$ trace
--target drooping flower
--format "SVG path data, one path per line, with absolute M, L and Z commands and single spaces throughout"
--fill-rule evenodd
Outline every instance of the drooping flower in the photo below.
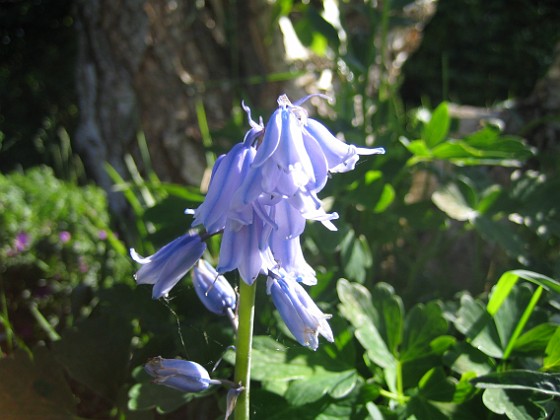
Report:
M 196 267 L 194 267 L 192 275 L 194 288 L 200 300 L 208 310 L 218 315 L 223 315 L 230 311 L 235 310 L 237 298 L 236 294 L 229 282 L 212 267 L 207 261 L 200 259 Z
M 272 232 L 270 240 L 270 248 L 276 262 L 286 273 L 286 277 L 310 286 L 316 284 L 317 280 L 315 276 L 315 271 L 305 260 L 301 247 L 300 236 L 288 239 L 282 237 L 276 232 Z
M 137 272 L 134 277 L 138 284 L 153 284 L 152 297 L 156 299 L 166 296 L 169 292 L 177 283 L 193 266 L 201 257 L 206 248 L 206 244 L 197 233 L 187 233 L 177 238 L 163 247 L 154 254 L 148 257 L 142 257 L 133 249 L 130 250 L 131 257 L 137 262 L 143 265 Z
M 268 270 L 275 266 L 274 260 L 266 239 L 267 237 L 267 232 L 270 232 L 270 227 L 253 211 L 251 224 L 243 224 L 237 221 L 230 219 L 226 225 L 222 238 L 218 265 L 216 270 L 220 273 L 224 273 L 237 269 L 241 277 L 247 284 L 252 285 L 259 274 L 266 274 Z
M 385 154 L 384 148 L 368 148 L 358 147 L 344 142 L 338 139 L 321 123 L 311 118 L 307 118 L 303 133 L 303 138 L 309 141 L 313 139 L 318 143 L 326 159 L 328 166 L 328 172 L 335 173 L 347 172 L 353 170 L 360 155 L 366 155 Z
M 238 143 L 226 154 L 222 156 L 217 160 L 213 170 L 209 186 L 208 192 L 204 201 L 194 212 L 194 220 L 192 226 L 203 225 L 207 232 L 212 234 L 224 228 L 226 223 L 232 199 L 245 177 L 254 158 L 256 152 L 254 148 L 244 143 Z
M 196 362 L 177 359 L 166 359 L 159 357 L 154 357 L 145 366 L 145 371 L 154 378 L 154 382 L 160 384 L 170 387 L 183 392 L 188 392 L 192 393 L 204 391 L 212 384 L 218 384 L 221 382 L 211 379 L 207 370 Z
M 330 315 L 325 314 L 320 310 L 300 284 L 292 280 L 273 275 L 268 277 L 267 284 L 268 293 L 272 296 L 273 301 L 284 322 L 299 343 L 313 350 L 317 350 L 319 343 L 318 336 L 321 335 L 330 342 L 334 341 L 332 331 L 327 321 L 330 317 Z

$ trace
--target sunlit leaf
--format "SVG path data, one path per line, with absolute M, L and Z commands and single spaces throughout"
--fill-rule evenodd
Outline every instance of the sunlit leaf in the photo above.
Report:
M 460 221 L 465 221 L 473 219 L 477 214 L 475 210 L 468 205 L 463 195 L 456 184 L 447 184 L 433 193 L 432 196 L 432 200 L 437 207 L 444 212 L 451 218 Z
M 511 420 L 533 420 L 538 418 L 542 418 L 545 413 L 543 409 L 530 400 L 527 392 L 513 390 L 497 389 L 488 389 L 484 391 L 482 398 L 485 406 L 491 411 L 497 414 L 504 414 Z
M 549 371 L 560 371 L 560 327 L 557 326 L 554 334 L 551 338 L 545 350 L 546 357 L 544 358 L 543 365 L 543 369 Z
M 482 375 L 490 372 L 492 368 L 490 364 L 491 360 L 487 355 L 465 342 L 459 342 L 455 347 L 445 354 L 444 359 L 446 365 L 450 366 L 452 370 L 462 375 L 472 371 L 477 375 Z
M 556 397 L 560 397 L 560 373 L 548 373 L 529 370 L 511 370 L 500 372 L 493 372 L 473 379 L 471 383 L 480 388 L 494 388 L 507 389 L 524 390 L 536 392 Z
M 544 289 L 558 293 L 560 293 L 560 284 L 559 282 L 541 274 L 526 270 L 513 270 L 505 273 L 501 276 L 496 286 L 494 287 L 492 295 L 487 305 L 487 309 L 490 314 L 495 314 L 503 302 L 507 297 L 513 287 L 519 279 L 523 279 L 543 287 Z
M 449 130 L 450 121 L 447 103 L 442 102 L 434 111 L 429 122 L 424 127 L 422 134 L 422 138 L 430 149 L 445 140 Z
M 553 335 L 558 329 L 558 325 L 551 323 L 544 323 L 538 325 L 521 335 L 516 341 L 514 349 L 517 352 L 543 352 L 550 342 Z M 560 349 L 560 341 L 558 345 Z
M 423 356 L 432 352 L 430 345 L 434 339 L 446 333 L 448 328 L 447 322 L 443 317 L 441 307 L 435 302 L 430 302 L 426 304 L 417 304 L 406 316 L 401 353 L 401 360 L 412 360 Z
M 353 390 L 356 385 L 358 377 L 354 370 L 342 372 L 321 372 L 300 380 L 295 380 L 291 382 L 287 391 L 285 397 L 292 405 L 297 406 L 314 402 L 328 394 L 336 398 L 343 398 Z
M 351 283 L 344 279 L 340 279 L 337 285 L 337 290 L 341 303 L 339 307 L 341 315 L 349 320 L 355 329 L 355 336 L 365 349 L 370 359 L 378 365 L 384 368 L 394 367 L 396 362 L 394 356 L 392 355 L 372 319 L 372 314 L 374 310 L 371 303 L 371 293 L 364 287 L 355 283 Z
M 461 305 L 454 323 L 456 328 L 462 333 L 468 337 L 472 346 L 489 356 L 499 358 L 503 356 L 503 349 L 502 349 L 499 336 L 492 318 L 481 303 L 477 301 L 467 294 L 464 294 L 461 298 Z

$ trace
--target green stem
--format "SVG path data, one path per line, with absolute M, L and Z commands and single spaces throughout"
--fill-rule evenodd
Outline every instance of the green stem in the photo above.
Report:
M 534 293 L 529 303 L 523 313 L 512 335 L 504 352 L 503 358 L 504 360 L 508 359 L 514 347 L 516 342 L 522 331 L 529 319 L 543 291 L 543 287 L 539 286 Z
M 250 417 L 250 377 L 252 340 L 253 336 L 254 306 L 255 301 L 256 281 L 250 286 L 241 280 L 240 283 L 239 294 L 238 319 L 239 325 L 237 334 L 235 372 L 234 380 L 236 384 L 240 384 L 244 388 L 238 398 L 235 410 L 235 420 L 248 420 Z

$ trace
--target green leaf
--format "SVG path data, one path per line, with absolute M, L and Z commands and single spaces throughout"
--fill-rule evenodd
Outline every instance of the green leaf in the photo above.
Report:
M 473 379 L 471 383 L 480 388 L 490 388 L 511 389 L 532 391 L 556 397 L 560 397 L 560 373 L 547 373 L 528 370 L 511 370 L 502 372 L 493 372 L 477 378 Z
M 372 316 L 373 321 L 387 346 L 393 355 L 397 355 L 397 349 L 400 344 L 402 339 L 403 327 L 404 308 L 403 303 L 400 297 L 396 295 L 392 286 L 386 283 L 380 282 L 375 285 L 371 301 L 374 309 Z
M 490 243 L 494 243 L 498 245 L 511 256 L 519 260 L 526 260 L 525 244 L 515 232 L 515 226 L 507 220 L 497 221 L 483 215 L 476 215 L 478 216 L 471 220 L 478 233 L 486 240 Z
M 476 388 L 472 385 L 470 381 L 477 376 L 475 372 L 467 372 L 462 375 L 459 382 L 455 385 L 455 391 L 453 397 L 453 403 L 457 404 L 461 404 L 469 400 L 474 396 L 476 392 Z
M 418 385 L 419 393 L 427 399 L 434 401 L 452 401 L 455 393 L 455 387 L 446 376 L 444 369 L 440 366 L 430 369 L 421 379 Z
M 546 357 L 544 358 L 543 365 L 543 369 L 546 370 L 560 371 L 560 327 L 557 326 L 554 334 L 551 338 L 545 350 Z
M 499 358 L 503 356 L 503 351 L 497 330 L 492 318 L 481 303 L 475 300 L 469 294 L 464 294 L 461 298 L 461 305 L 454 323 L 456 328 L 470 340 L 472 346 L 478 349 L 489 356 Z
M 251 373 L 252 380 L 278 380 L 285 381 L 297 379 L 301 379 L 312 376 L 317 371 L 308 363 L 308 359 L 303 352 L 292 357 L 288 353 L 288 348 L 279 343 L 270 337 L 262 336 L 255 336 L 253 342 L 253 347 Z
M 61 340 L 53 343 L 53 352 L 58 361 L 65 367 L 72 378 L 111 401 L 115 401 L 118 390 L 126 378 L 126 367 L 130 357 L 130 350 L 132 335 L 132 327 L 129 321 L 122 317 L 107 315 L 96 317 L 91 317 L 78 324 L 77 328 L 65 332 L 62 336 Z
M 358 379 L 358 376 L 354 370 L 340 372 L 322 372 L 308 377 L 304 379 L 292 381 L 284 397 L 294 406 L 299 406 L 311 403 L 316 401 L 328 394 L 335 398 L 342 398 L 348 395 L 355 387 Z
M 408 151 L 412 153 L 415 157 L 420 158 L 427 158 L 431 157 L 431 151 L 427 146 L 424 140 L 415 140 L 411 141 L 401 136 L 400 140 L 402 144 L 406 147 Z
M 435 302 L 430 302 L 426 304 L 417 304 L 406 316 L 402 346 L 401 351 L 401 361 L 408 361 L 420 358 L 428 354 L 432 353 L 431 342 L 438 337 L 445 334 L 448 328 L 447 323 L 443 316 L 441 307 Z
M 540 286 L 549 291 L 560 293 L 560 284 L 559 282 L 541 274 L 526 270 L 512 270 L 503 274 L 494 288 L 490 299 L 487 306 L 487 310 L 492 316 L 496 313 L 519 279 L 524 279 Z
M 452 370 L 462 375 L 473 371 L 476 375 L 482 375 L 491 371 L 490 360 L 487 355 L 465 342 L 458 342 L 454 348 L 444 355 L 444 361 L 446 365 L 450 366 Z
M 528 304 L 531 300 L 532 292 L 526 284 L 525 287 L 514 287 L 508 296 L 504 301 L 497 313 L 493 317 L 500 340 L 502 348 L 506 349 L 510 341 L 514 338 L 513 334 Z
M 363 283 L 365 280 L 367 269 L 372 264 L 371 253 L 368 243 L 364 236 L 360 235 L 357 238 L 354 231 L 350 230 L 340 245 L 341 251 L 341 260 L 346 276 L 356 281 Z
M 541 418 L 546 414 L 543 409 L 538 406 L 530 400 L 530 396 L 527 392 L 501 389 L 486 389 L 482 397 L 484 405 L 491 411 L 497 414 L 505 414 L 510 420 L 531 420 Z
M 442 102 L 434 111 L 430 120 L 424 127 L 422 134 L 422 138 L 430 149 L 445 140 L 449 130 L 450 120 L 447 103 Z
M 355 329 L 355 335 L 358 340 L 366 350 L 368 356 L 374 363 L 383 368 L 394 368 L 396 364 L 396 360 L 391 353 L 373 321 L 374 308 L 371 303 L 371 293 L 364 287 L 355 283 L 351 283 L 344 279 L 340 279 L 337 285 L 337 290 L 341 303 L 339 307 L 341 315 L 347 319 L 352 324 Z
M 75 418 L 75 410 L 76 402 L 67 382 L 63 371 L 58 363 L 47 349 L 39 347 L 34 350 L 32 361 L 24 351 L 17 351 L 12 355 L 0 360 L 0 412 L 3 418 L 18 419 L 70 419 Z
M 437 207 L 448 215 L 452 219 L 460 221 L 465 221 L 470 220 L 476 217 L 477 213 L 473 208 L 468 205 L 463 195 L 456 184 L 450 183 L 435 191 L 432 195 L 432 200 Z
M 558 330 L 558 326 L 556 324 L 548 323 L 544 323 L 536 326 L 520 336 L 516 341 L 514 349 L 517 352 L 544 352 L 550 342 L 552 335 Z
M 385 211 L 390 205 L 395 200 L 396 194 L 395 190 L 391 184 L 387 183 L 383 185 L 383 189 L 378 201 L 373 208 L 373 213 L 381 213 Z

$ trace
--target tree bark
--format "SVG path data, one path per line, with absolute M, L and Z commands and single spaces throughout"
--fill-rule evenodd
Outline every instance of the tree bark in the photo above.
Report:
M 112 182 L 102 165 L 106 161 L 127 177 L 122 158 L 127 152 L 137 157 L 137 132 L 142 129 L 146 137 L 154 171 L 164 180 L 192 184 L 200 183 L 206 165 L 196 110 L 197 103 L 204 106 L 210 130 L 220 129 L 229 120 L 232 105 L 242 98 L 256 106 L 269 106 L 285 88 L 284 83 L 265 83 L 268 74 L 286 70 L 281 34 L 272 20 L 270 4 L 265 0 L 236 1 L 218 0 L 205 1 L 155 0 L 80 0 L 75 7 L 79 42 L 77 73 L 80 119 L 75 136 L 76 146 L 91 177 L 110 192 Z M 112 209 L 118 212 L 124 207 L 124 199 L 112 196 L 110 200 Z M 240 139 L 213 139 L 225 145 Z M 262 83 L 254 83 L 255 77 L 262 78 Z

